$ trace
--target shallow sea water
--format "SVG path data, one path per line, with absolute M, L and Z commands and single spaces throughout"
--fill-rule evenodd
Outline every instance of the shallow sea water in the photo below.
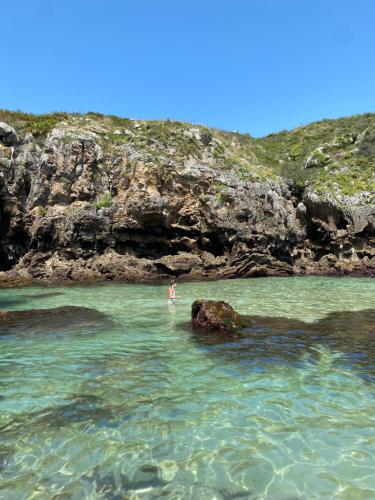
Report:
M 26 319 L 13 327 L 0 329 L 0 497 L 6 499 L 109 499 L 120 498 L 145 499 L 318 499 L 322 498 L 359 499 L 375 498 L 375 311 L 375 279 L 305 277 L 301 278 L 266 278 L 178 284 L 178 293 L 183 298 L 174 306 L 167 306 L 165 285 L 106 284 L 102 285 L 0 290 L 0 309 L 19 310 L 73 305 L 93 308 L 106 314 L 109 320 L 60 323 L 52 317 L 41 326 Z M 189 326 L 191 302 L 201 297 L 226 300 L 241 313 L 264 316 L 260 326 L 235 337 L 216 337 L 193 332 Z M 288 318 L 279 323 L 271 318 Z M 304 321 L 297 325 L 292 320 Z

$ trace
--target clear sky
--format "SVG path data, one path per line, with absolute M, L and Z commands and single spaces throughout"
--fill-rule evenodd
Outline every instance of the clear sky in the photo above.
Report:
M 1 34 L 0 107 L 38 113 L 54 111 L 99 112 L 134 118 L 185 120 L 231 130 L 248 132 L 255 136 L 290 128 L 316 120 L 365 112 L 375 111 L 375 0 L 100 0 L 0 0 Z

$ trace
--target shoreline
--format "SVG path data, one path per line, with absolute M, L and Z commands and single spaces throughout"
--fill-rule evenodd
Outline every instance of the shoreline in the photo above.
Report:
M 48 288 L 51 287 L 64 287 L 85 286 L 107 284 L 130 284 L 137 285 L 141 284 L 148 285 L 165 285 L 172 279 L 176 279 L 179 283 L 208 282 L 217 281 L 257 279 L 268 278 L 266 279 L 277 278 L 294 278 L 315 277 L 338 278 L 375 278 L 375 269 L 367 272 L 356 271 L 348 272 L 315 272 L 293 273 L 288 274 L 282 273 L 278 274 L 274 273 L 268 275 L 258 276 L 210 276 L 181 276 L 157 277 L 150 279 L 139 279 L 141 280 L 123 278 L 117 279 L 107 279 L 105 278 L 76 280 L 68 279 L 35 279 L 16 276 L 5 277 L 1 275 L 7 273 L 0 273 L 0 284 L 0 289 L 19 288 L 25 288 L 37 286 Z

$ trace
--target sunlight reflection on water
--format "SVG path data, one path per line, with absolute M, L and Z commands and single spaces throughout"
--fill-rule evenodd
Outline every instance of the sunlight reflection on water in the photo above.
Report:
M 123 498 L 223 498 L 375 498 L 375 443 L 374 360 L 375 344 L 371 315 L 362 323 L 360 315 L 336 314 L 330 324 L 322 320 L 329 312 L 370 310 L 374 303 L 375 281 L 368 279 L 281 278 L 178 284 L 179 294 L 183 297 L 176 306 L 167 306 L 165 286 L 116 284 L 89 286 L 0 290 L 0 308 L 14 310 L 71 305 L 90 307 L 106 313 L 110 320 L 71 322 L 58 332 L 53 320 L 1 335 L 0 484 L 4 498 Z M 308 323 L 299 330 L 270 319 L 264 328 L 237 338 L 217 338 L 192 332 L 188 325 L 192 300 L 202 297 L 226 300 L 242 313 L 304 321 Z

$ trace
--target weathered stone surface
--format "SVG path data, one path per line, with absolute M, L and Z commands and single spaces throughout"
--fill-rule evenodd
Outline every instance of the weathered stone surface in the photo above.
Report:
M 216 301 L 199 299 L 192 304 L 192 325 L 195 329 L 207 331 L 232 332 L 246 324 L 245 320 L 227 303 L 223 301 Z
M 311 168 L 319 168 L 323 167 L 327 164 L 330 159 L 330 155 L 327 152 L 327 147 L 324 146 L 320 146 L 309 155 L 306 160 L 304 164 L 304 167 L 308 169 Z
M 37 140 L 29 133 L 19 139 L 12 128 L 0 124 L 0 273 L 0 286 L 36 281 L 83 281 L 116 280 L 151 281 L 177 276 L 182 279 L 250 277 L 299 274 L 373 274 L 375 269 L 375 209 L 364 192 L 338 200 L 331 195 L 319 195 L 308 188 L 303 195 L 297 192 L 283 179 L 260 178 L 255 174 L 244 176 L 235 169 L 219 168 L 214 152 L 223 145 L 211 134 L 193 126 L 176 133 L 176 143 L 200 148 L 197 155 L 189 150 L 183 153 L 152 137 L 145 138 L 147 123 L 132 123 L 132 130 L 114 128 L 110 138 L 106 127 L 84 118 L 58 124 L 45 138 Z M 121 142 L 128 134 L 139 141 L 147 139 L 147 151 L 135 143 Z M 324 155 L 337 146 L 333 143 L 323 147 Z
M 18 141 L 18 137 L 16 131 L 11 127 L 7 124 L 3 122 L 0 122 L 0 143 L 4 144 L 6 146 L 14 146 Z

